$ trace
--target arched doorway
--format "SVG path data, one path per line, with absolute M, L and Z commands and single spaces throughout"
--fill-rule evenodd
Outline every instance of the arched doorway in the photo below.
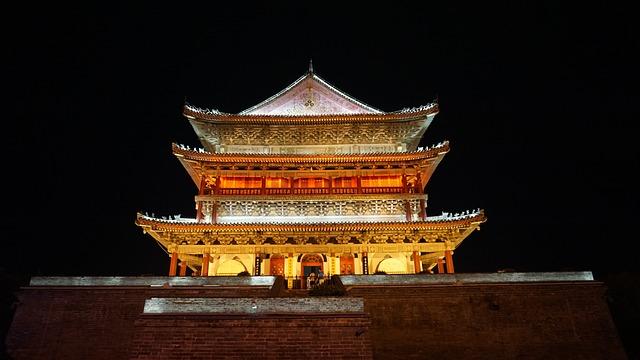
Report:
M 269 260 L 270 260 L 270 275 L 279 275 L 283 276 L 284 274 L 284 256 L 280 255 L 272 255 Z
M 226 261 L 220 264 L 217 271 L 217 276 L 234 276 L 242 272 L 247 270 L 243 263 L 242 263 L 238 257 L 234 257 L 234 258 Z
M 306 281 L 311 273 L 318 275 L 320 271 L 324 272 L 323 265 L 323 256 L 316 254 L 307 254 L 302 257 L 301 263 L 301 267 L 302 283 L 303 288 L 306 288 Z
M 345 275 L 354 274 L 354 258 L 352 254 L 343 254 L 341 255 L 340 256 L 340 274 Z
M 391 257 L 387 255 L 384 260 L 379 263 L 375 271 L 382 271 L 388 274 L 401 274 L 406 273 L 406 266 L 399 260 Z

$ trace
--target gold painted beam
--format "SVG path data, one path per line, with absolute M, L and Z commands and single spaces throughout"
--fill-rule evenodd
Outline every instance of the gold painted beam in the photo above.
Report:
M 424 252 L 443 252 L 445 249 L 445 243 L 416 243 L 410 244 L 336 244 L 318 245 L 314 244 L 292 245 L 271 245 L 267 244 L 263 245 L 180 245 L 174 244 L 169 246 L 169 250 L 178 252 L 181 255 L 196 255 L 205 253 L 216 254 L 277 254 L 300 253 L 359 253 L 363 252 L 376 253 L 392 253 L 417 251 Z
M 334 200 L 394 200 L 398 199 L 405 200 L 422 199 L 427 200 L 427 194 L 409 193 L 405 193 L 403 194 L 332 194 L 302 195 L 295 194 L 287 195 L 202 195 L 195 196 L 195 201 L 211 201 L 218 200 L 222 201 L 226 200 L 241 201 L 239 200 L 248 201 L 256 200 L 271 201 L 275 201 L 275 202 L 284 200 L 291 201 L 308 201 L 313 200 L 317 201 Z

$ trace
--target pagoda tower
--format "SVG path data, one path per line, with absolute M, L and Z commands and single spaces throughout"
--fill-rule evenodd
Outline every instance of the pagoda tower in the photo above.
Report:
M 166 250 L 170 258 L 169 275 L 185 276 L 189 268 L 192 275 L 210 276 L 233 275 L 246 271 L 254 275 L 281 275 L 288 279 L 290 287 L 305 283 L 296 281 L 320 270 L 325 274 L 372 274 L 378 271 L 393 274 L 428 272 L 454 272 L 453 251 L 486 220 L 483 211 L 477 210 L 428 216 L 425 188 L 434 171 L 450 147 L 446 141 L 430 147 L 418 147 L 421 138 L 439 110 L 437 103 L 391 112 L 385 112 L 367 105 L 339 90 L 318 76 L 310 64 L 309 71 L 277 94 L 237 114 L 231 114 L 185 104 L 183 112 L 203 145 L 199 149 L 173 143 L 173 153 L 188 172 L 198 190 L 195 200 L 195 218 L 154 217 L 138 213 L 136 223 Z

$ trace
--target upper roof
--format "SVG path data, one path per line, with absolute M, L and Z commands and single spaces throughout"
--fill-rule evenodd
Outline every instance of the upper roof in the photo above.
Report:
M 282 115 L 286 116 L 295 115 L 316 115 L 339 114 L 383 114 L 384 112 L 365 104 L 333 86 L 315 74 L 311 66 L 309 71 L 281 91 L 258 104 L 240 112 L 240 115 Z
M 315 123 L 318 118 L 336 120 L 340 122 L 394 120 L 405 120 L 426 115 L 435 115 L 438 111 L 438 102 L 431 102 L 425 105 L 388 112 L 377 109 L 358 100 L 332 85 L 317 75 L 310 64 L 309 70 L 295 81 L 276 94 L 257 104 L 236 114 L 227 113 L 214 109 L 202 108 L 186 103 L 183 110 L 184 115 L 190 118 L 205 120 L 223 121 L 228 120 L 258 120 L 272 122 L 283 118 L 290 119 L 312 119 Z
M 277 94 L 256 105 L 236 114 L 227 113 L 212 109 L 202 108 L 186 103 L 183 109 L 183 115 L 188 119 L 201 142 L 208 151 L 219 153 L 228 152 L 311 153 L 331 153 L 356 151 L 344 145 L 356 146 L 359 152 L 396 151 L 415 150 L 422 136 L 439 110 L 437 102 L 432 102 L 425 105 L 388 112 L 373 108 L 337 89 L 315 74 L 310 66 L 309 71 Z

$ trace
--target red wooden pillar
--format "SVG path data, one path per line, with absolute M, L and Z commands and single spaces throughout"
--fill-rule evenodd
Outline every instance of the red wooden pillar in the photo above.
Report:
M 196 216 L 196 220 L 197 222 L 201 222 L 203 218 L 202 203 L 202 201 L 197 201 L 196 204 L 196 212 L 197 210 Z
M 201 222 L 203 218 L 203 204 L 201 200 L 197 200 L 199 201 L 196 201 L 196 220 L 197 222 Z M 206 182 L 206 176 L 202 174 L 200 181 L 198 195 L 201 196 L 205 194 Z
M 178 253 L 174 251 L 174 252 L 171 253 L 170 257 L 170 261 L 169 276 L 176 276 L 177 267 L 178 259 Z
M 425 201 L 424 199 L 420 199 L 420 217 L 423 221 L 426 220 L 426 206 Z
M 267 177 L 263 176 L 261 178 L 261 194 L 265 194 L 266 192 L 266 178 Z
M 294 177 L 290 177 L 289 180 L 290 178 L 290 189 L 289 193 L 292 194 L 294 193 L 293 188 L 294 190 Z
M 199 195 L 201 195 L 205 194 L 206 182 L 206 175 L 202 175 L 201 178 L 199 190 Z
M 210 253 L 205 253 L 204 255 L 203 253 L 202 265 L 201 276 L 208 276 L 209 268 Z
M 402 177 L 402 181 L 403 193 L 408 193 L 407 175 L 405 174 L 403 174 Z
M 362 186 L 361 175 L 357 175 L 356 180 L 357 193 L 360 194 L 362 193 Z
M 447 273 L 454 273 L 454 265 L 452 255 L 452 251 L 450 250 L 445 250 L 446 263 L 446 267 Z
M 437 264 L 438 274 L 443 274 L 445 272 L 444 267 L 444 263 L 442 258 L 438 258 L 437 260 Z
M 412 220 L 412 214 L 410 201 L 406 200 L 405 203 L 405 207 L 406 221 L 409 222 Z
M 329 194 L 333 193 L 333 179 L 330 175 L 328 178 L 329 182 L 328 181 L 329 187 L 328 185 L 329 189 Z
M 211 221 L 210 219 L 211 224 L 216 224 L 218 215 L 217 212 L 217 206 L 218 206 L 216 201 L 213 201 L 211 204 Z
M 418 251 L 413 251 L 414 270 L 416 274 L 421 272 L 421 266 L 420 256 Z
M 418 172 L 416 178 L 416 182 L 417 192 L 421 194 L 424 193 L 424 188 L 423 186 L 420 172 Z
M 180 270 L 179 275 L 184 277 L 185 275 L 186 277 L 187 263 L 185 261 L 181 261 L 183 262 L 180 262 Z

